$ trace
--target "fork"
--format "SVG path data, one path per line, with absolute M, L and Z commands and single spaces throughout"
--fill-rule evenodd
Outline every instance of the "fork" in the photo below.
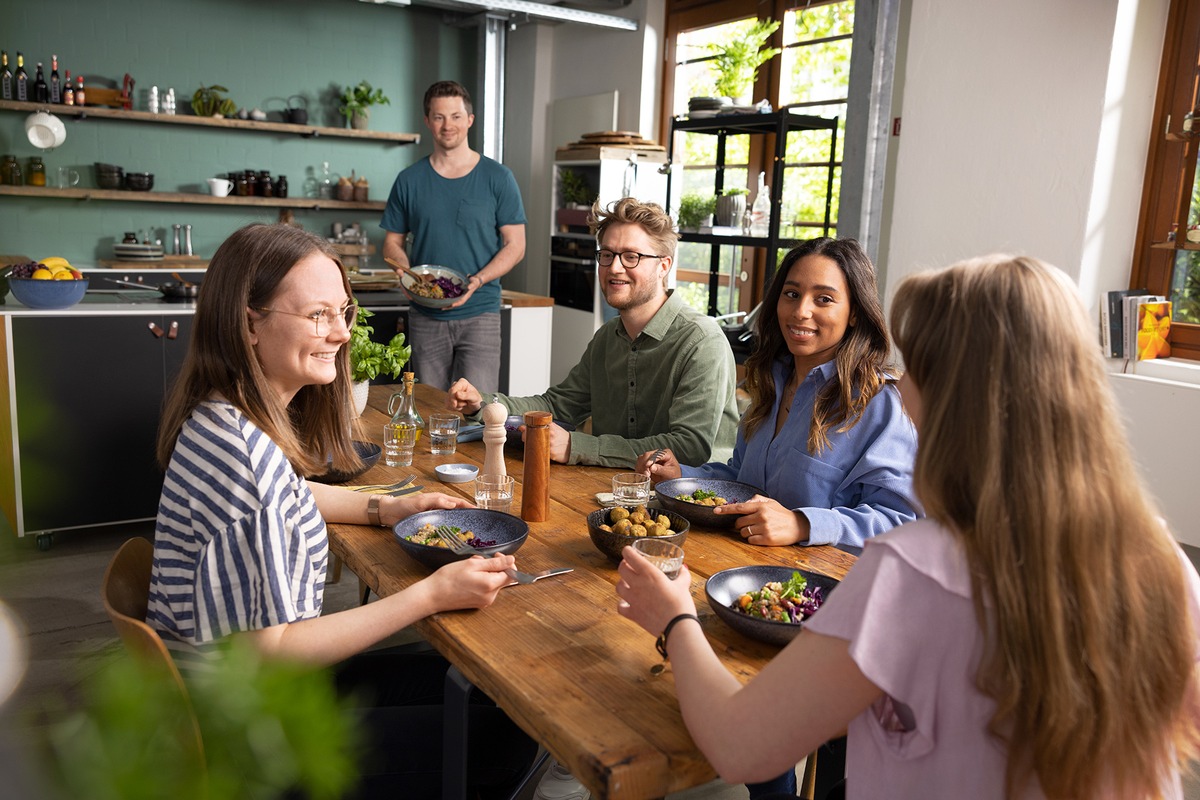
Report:
M 352 491 L 373 493 L 376 492 L 387 492 L 396 490 L 405 487 L 415 479 L 417 475 L 413 474 L 402 479 L 392 484 L 386 484 L 366 485 L 350 487 Z
M 465 555 L 479 554 L 479 551 L 464 541 L 447 525 L 440 525 L 435 528 L 434 532 L 443 543 L 456 554 Z M 506 574 L 513 580 L 520 584 L 530 584 L 541 578 L 561 573 L 565 570 L 557 569 L 547 570 L 542 573 L 535 575 L 523 572 L 514 568 L 505 569 Z M 492 554 L 485 557 L 491 557 L 496 554 Z

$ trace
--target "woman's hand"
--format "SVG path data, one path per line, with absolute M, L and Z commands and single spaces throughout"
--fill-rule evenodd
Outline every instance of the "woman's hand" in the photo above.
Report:
M 622 553 L 623 559 L 618 569 L 620 579 L 616 587 L 618 598 L 618 613 L 636 623 L 654 636 L 659 635 L 670 620 L 681 613 L 697 613 L 690 591 L 690 573 L 686 565 L 682 566 L 675 580 L 670 579 L 651 562 L 631 547 L 626 546 Z
M 505 570 L 515 565 L 515 557 L 508 555 L 496 555 L 489 558 L 478 556 L 444 565 L 422 582 L 427 582 L 437 611 L 486 608 L 493 603 L 500 589 L 512 582 Z
M 474 414 L 480 409 L 483 403 L 482 394 L 466 379 L 460 378 L 452 384 L 447 394 L 446 407 L 465 414 Z
M 658 451 L 648 451 L 639 457 L 635 466 L 635 471 L 649 476 L 653 485 L 663 481 L 681 477 L 681 467 L 678 461 L 670 449 L 664 449 L 652 465 L 650 462 Z
M 383 522 L 390 526 L 407 517 L 419 512 L 437 509 L 470 508 L 474 505 L 463 498 L 449 495 L 438 492 L 432 493 L 417 493 L 400 497 L 384 497 L 380 504 L 380 515 Z
M 808 540 L 810 529 L 808 519 L 801 513 L 786 508 L 773 499 L 760 495 L 756 495 L 749 500 L 741 503 L 730 503 L 714 508 L 714 514 L 743 514 L 736 522 L 737 531 L 748 543 L 763 546 L 785 546 Z

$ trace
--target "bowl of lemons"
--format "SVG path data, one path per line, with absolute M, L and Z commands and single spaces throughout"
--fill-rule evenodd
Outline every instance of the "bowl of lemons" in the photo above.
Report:
M 37 262 L 29 262 L 13 266 L 8 273 L 9 288 L 14 297 L 25 306 L 38 309 L 63 309 L 77 304 L 86 294 L 89 282 L 82 274 L 61 257 L 50 257 Z

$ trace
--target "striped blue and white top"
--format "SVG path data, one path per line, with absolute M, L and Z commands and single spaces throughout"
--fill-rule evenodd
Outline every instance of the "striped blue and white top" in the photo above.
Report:
M 158 512 L 147 622 L 158 631 L 171 650 L 184 657 L 189 648 L 206 645 L 238 631 L 256 630 L 320 615 L 328 556 L 327 530 L 306 481 L 296 473 L 280 448 L 238 409 L 221 399 L 200 403 L 182 429 L 166 474 Z

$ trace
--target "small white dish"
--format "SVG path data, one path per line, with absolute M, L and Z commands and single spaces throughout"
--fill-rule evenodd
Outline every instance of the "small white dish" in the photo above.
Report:
M 478 476 L 479 468 L 471 464 L 459 463 L 454 464 L 445 464 L 436 466 L 435 471 L 442 482 L 447 483 L 465 483 L 473 480 Z

